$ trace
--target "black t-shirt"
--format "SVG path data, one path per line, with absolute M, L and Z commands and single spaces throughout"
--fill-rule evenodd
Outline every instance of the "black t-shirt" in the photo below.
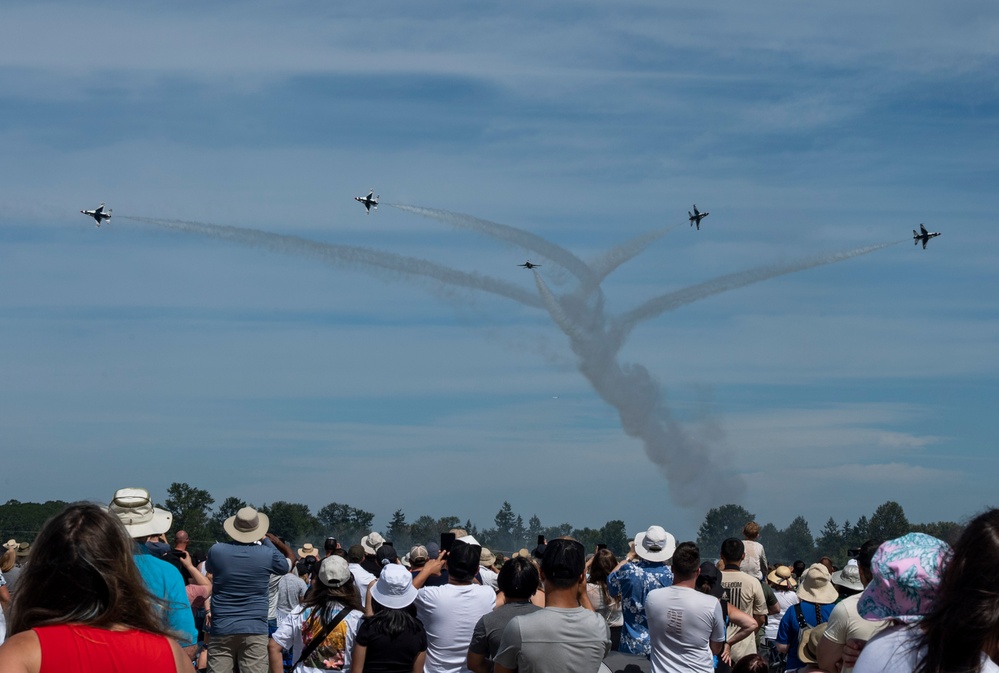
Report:
M 405 631 L 393 639 L 371 628 L 371 620 L 365 617 L 359 626 L 355 640 L 355 644 L 366 647 L 364 670 L 369 673 L 411 673 L 416 656 L 427 648 L 426 634 L 421 625 L 419 632 Z

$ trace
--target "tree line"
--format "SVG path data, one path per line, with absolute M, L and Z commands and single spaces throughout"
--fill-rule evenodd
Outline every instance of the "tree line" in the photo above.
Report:
M 569 523 L 545 526 L 536 514 L 526 520 L 505 501 L 488 527 L 480 528 L 472 522 L 455 516 L 433 517 L 425 514 L 410 520 L 402 509 L 395 510 L 386 529 L 378 530 L 403 553 L 415 544 L 422 544 L 439 539 L 440 533 L 462 527 L 491 550 L 509 552 L 523 548 L 532 549 L 541 535 L 550 540 L 567 534 L 581 541 L 588 550 L 602 543 L 619 556 L 627 552 L 630 537 L 622 520 L 610 520 L 599 528 L 578 528 Z M 840 567 L 848 561 L 847 549 L 858 547 L 867 539 L 889 540 L 909 532 L 925 532 L 952 544 L 961 533 L 962 525 L 947 521 L 924 524 L 910 524 L 900 504 L 888 500 L 869 517 L 865 515 L 853 522 L 837 523 L 831 516 L 816 538 L 801 515 L 781 530 L 771 523 L 762 524 L 759 540 L 764 544 L 769 562 L 791 563 L 799 559 L 809 563 L 827 555 Z M 336 537 L 346 549 L 373 530 L 374 514 L 347 504 L 331 502 L 313 513 L 307 504 L 284 501 L 252 505 L 270 518 L 270 530 L 296 546 L 308 541 L 321 547 L 325 537 Z M 223 522 L 249 503 L 236 497 L 226 497 L 219 505 L 207 490 L 174 481 L 167 490 L 167 497 L 161 507 L 173 513 L 172 531 L 187 530 L 195 548 L 205 550 L 216 541 L 228 539 L 222 527 Z M 12 499 L 0 507 L 0 538 L 32 541 L 46 519 L 61 511 L 67 502 L 23 503 Z M 717 557 L 723 539 L 742 536 L 743 527 L 756 516 L 738 504 L 727 504 L 710 510 L 699 528 L 696 540 L 705 558 Z
M 869 539 L 882 541 L 896 538 L 911 532 L 927 533 L 953 545 L 964 527 L 959 523 L 947 521 L 919 524 L 909 522 L 901 505 L 893 501 L 888 501 L 878 507 L 870 517 L 863 515 L 852 524 L 847 519 L 840 525 L 831 516 L 817 536 L 813 537 L 807 521 L 801 516 L 796 517 L 786 528 L 778 529 L 772 522 L 761 525 L 758 540 L 764 545 L 768 562 L 789 565 L 797 559 L 810 564 L 825 556 L 841 567 L 848 561 L 848 549 L 856 548 Z M 729 537 L 743 538 L 743 529 L 746 523 L 756 520 L 755 515 L 739 505 L 727 504 L 708 512 L 698 531 L 697 543 L 705 557 L 718 556 L 722 542 Z

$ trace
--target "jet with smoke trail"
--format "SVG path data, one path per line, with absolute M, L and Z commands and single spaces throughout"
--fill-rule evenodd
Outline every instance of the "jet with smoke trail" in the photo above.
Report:
M 439 209 L 396 205 L 400 209 L 464 228 L 539 253 L 576 277 L 579 286 L 573 291 L 556 296 L 534 269 L 538 296 L 504 281 L 447 267 L 425 260 L 371 249 L 322 243 L 302 238 L 238 227 L 133 216 L 123 218 L 277 252 L 308 257 L 335 266 L 425 279 L 436 292 L 451 287 L 479 290 L 508 298 L 526 306 L 545 309 L 558 328 L 568 337 L 580 371 L 601 398 L 616 409 L 625 433 L 642 441 L 646 454 L 668 480 L 670 498 L 678 505 L 703 509 L 727 501 L 738 501 L 745 488 L 742 480 L 722 467 L 709 442 L 698 437 L 673 416 L 663 397 L 661 386 L 643 365 L 618 362 L 618 353 L 631 330 L 641 322 L 701 299 L 771 278 L 867 254 L 894 243 L 887 243 L 729 274 L 656 297 L 618 316 L 607 314 L 600 284 L 609 274 L 663 236 L 668 230 L 653 231 L 612 249 L 590 265 L 567 250 L 529 231 Z

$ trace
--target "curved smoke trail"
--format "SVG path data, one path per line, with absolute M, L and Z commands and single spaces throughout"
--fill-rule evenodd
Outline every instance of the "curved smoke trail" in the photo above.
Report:
M 119 218 L 191 233 L 282 253 L 308 257 L 338 267 L 352 267 L 363 270 L 380 269 L 404 275 L 421 277 L 435 281 L 442 285 L 469 288 L 505 297 L 527 306 L 542 308 L 542 304 L 537 297 L 519 287 L 501 280 L 479 274 L 460 271 L 425 260 L 362 247 L 323 243 L 294 236 L 276 234 L 253 229 L 180 220 L 161 219 L 119 214 Z

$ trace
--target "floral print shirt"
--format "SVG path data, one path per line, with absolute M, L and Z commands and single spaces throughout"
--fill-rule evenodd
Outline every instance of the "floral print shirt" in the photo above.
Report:
M 624 621 L 619 650 L 631 654 L 646 656 L 651 655 L 651 645 L 645 610 L 645 601 L 648 593 L 655 589 L 672 586 L 673 574 L 670 568 L 663 562 L 653 562 L 639 559 L 624 565 L 608 577 L 608 590 L 612 597 L 620 596 Z

